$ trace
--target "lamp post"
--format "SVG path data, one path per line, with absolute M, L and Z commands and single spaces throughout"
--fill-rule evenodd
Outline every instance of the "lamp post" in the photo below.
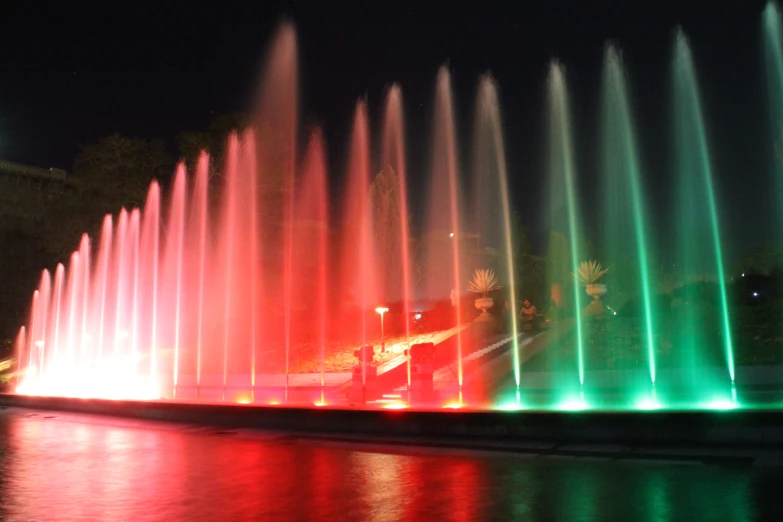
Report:
M 384 314 L 390 310 L 386 307 L 378 307 L 374 310 L 380 314 L 381 320 L 381 353 L 385 352 L 384 328 Z

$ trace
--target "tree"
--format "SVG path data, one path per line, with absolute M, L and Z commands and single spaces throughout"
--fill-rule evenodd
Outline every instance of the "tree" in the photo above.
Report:
M 522 222 L 519 212 L 512 212 L 510 217 L 515 279 L 517 294 L 516 299 L 529 299 L 533 302 L 543 304 L 547 302 L 546 285 L 546 265 L 544 257 L 533 255 L 529 242 L 527 228 Z
M 376 240 L 377 273 L 381 275 L 380 288 L 384 299 L 400 298 L 402 285 L 401 222 L 398 179 L 392 167 L 386 167 L 376 175 L 371 187 L 371 200 L 373 216 L 374 232 Z
M 740 272 L 764 275 L 771 275 L 775 272 L 783 268 L 783 257 L 778 249 L 771 247 L 764 247 L 747 254 L 742 260 L 740 264 Z
M 560 309 L 564 307 L 566 297 L 566 290 L 571 288 L 575 282 L 570 274 L 570 253 L 568 241 L 562 233 L 552 230 L 550 234 L 546 262 L 546 274 L 547 282 L 550 288 L 550 299 L 554 304 L 556 308 Z
M 570 255 L 568 241 L 562 233 L 554 231 L 550 232 L 547 254 L 547 279 L 550 284 L 562 284 L 569 279 L 570 269 Z
M 176 138 L 180 156 L 191 169 L 195 164 L 201 151 L 205 150 L 211 155 L 213 167 L 220 169 L 223 164 L 226 141 L 232 132 L 241 132 L 250 125 L 251 121 L 250 115 L 239 113 L 216 116 L 210 123 L 209 127 L 203 131 L 184 131 L 179 133 Z
M 42 246 L 61 260 L 65 260 L 78 244 L 80 235 L 86 232 L 95 238 L 103 216 L 108 213 L 114 214 L 122 208 L 130 209 L 143 206 L 150 183 L 154 179 L 168 180 L 173 170 L 173 163 L 160 142 L 151 142 L 141 139 L 129 138 L 115 134 L 83 146 L 75 160 L 73 177 L 76 192 L 72 197 L 60 199 L 49 207 L 39 234 Z
M 84 146 L 76 158 L 74 166 L 74 177 L 80 186 L 83 195 L 98 197 L 97 205 L 101 205 L 106 212 L 116 211 L 119 207 L 132 208 L 142 206 L 149 186 L 153 179 L 168 179 L 173 169 L 173 164 L 162 143 L 158 141 L 149 142 L 143 139 L 123 137 L 117 133 Z

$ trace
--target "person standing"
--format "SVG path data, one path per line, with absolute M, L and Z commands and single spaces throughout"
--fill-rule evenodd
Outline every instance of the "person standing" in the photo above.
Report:
M 523 324 L 524 329 L 528 330 L 532 329 L 535 323 L 537 316 L 537 309 L 530 301 L 526 299 L 523 304 L 522 308 L 520 310 L 520 314 Z

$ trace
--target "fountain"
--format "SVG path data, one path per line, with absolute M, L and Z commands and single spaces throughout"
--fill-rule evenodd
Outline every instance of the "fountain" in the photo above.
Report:
M 407 408 L 598 409 L 733 408 L 739 406 L 736 388 L 756 374 L 737 366 L 719 196 L 690 43 L 678 29 L 673 48 L 672 180 L 656 179 L 672 188 L 671 224 L 653 214 L 646 188 L 649 183 L 623 56 L 615 43 L 605 47 L 599 119 L 598 204 L 583 189 L 589 177 L 570 103 L 568 73 L 559 60 L 549 63 L 546 85 L 546 168 L 549 245 L 543 282 L 551 293 L 545 331 L 522 331 L 518 326 L 519 256 L 513 224 L 512 182 L 535 174 L 514 171 L 508 161 L 497 81 L 487 73 L 478 82 L 471 149 L 461 149 L 450 69 L 437 70 L 428 162 L 420 171 L 407 163 L 402 87 L 393 83 L 387 92 L 376 144 L 366 99 L 356 102 L 342 191 L 331 192 L 324 133 L 314 126 L 300 144 L 297 41 L 294 27 L 283 23 L 272 44 L 253 123 L 232 133 L 221 156 L 203 151 L 194 165 L 178 164 L 164 195 L 157 181 L 151 184 L 144 207 L 106 216 L 97 242 L 84 235 L 68 261 L 43 272 L 33 295 L 29 319 L 16 338 L 16 393 L 28 395 L 270 405 Z M 783 57 L 780 11 L 770 2 L 762 17 L 774 133 L 783 117 Z M 586 243 L 597 240 L 596 258 L 608 269 L 605 285 L 581 290 L 576 277 L 583 262 L 591 260 Z M 671 260 L 689 278 L 662 306 L 656 266 Z M 475 269 L 492 268 L 500 280 L 482 290 L 481 315 L 464 295 Z M 625 367 L 616 366 L 607 349 L 634 351 Z M 715 288 L 715 306 L 705 300 L 704 289 Z M 596 238 L 589 237 L 593 221 L 598 223 Z M 412 197 L 428 185 L 421 201 Z
M 710 338 L 706 326 L 710 321 L 710 311 L 701 305 L 695 284 L 685 286 L 685 303 L 692 303 L 683 307 L 683 320 L 679 350 L 680 368 L 685 370 L 684 380 L 691 388 L 688 394 L 692 397 L 707 393 L 711 395 L 721 387 L 712 375 L 704 371 L 707 367 L 721 366 L 725 369 L 726 391 L 735 380 L 733 345 L 720 231 L 712 168 L 692 56 L 687 38 L 679 29 L 675 36 L 673 68 L 674 108 L 674 140 L 679 199 L 675 221 L 670 225 L 678 242 L 678 248 L 684 275 L 693 278 L 706 278 L 712 273 L 718 289 L 718 306 L 714 319 L 719 325 L 720 337 Z
M 570 377 L 564 376 L 558 387 L 565 403 L 583 404 L 584 400 L 583 387 L 585 383 L 584 360 L 583 324 L 580 302 L 583 298 L 572 275 L 577 273 L 581 258 L 580 247 L 580 214 L 571 119 L 565 71 L 560 62 L 554 61 L 550 64 L 548 80 L 549 116 L 548 126 L 549 138 L 549 168 L 551 228 L 560 232 L 567 240 L 569 247 L 566 273 L 547 274 L 553 282 L 571 290 L 570 303 L 575 331 L 576 355 L 573 366 L 569 368 L 556 368 L 557 372 L 569 372 L 574 368 L 578 381 L 572 381 Z
M 412 317 L 411 302 L 413 295 L 411 267 L 411 236 L 409 220 L 406 155 L 405 150 L 402 93 L 400 86 L 394 83 L 387 94 L 381 156 L 381 167 L 391 169 L 396 175 L 398 185 L 397 190 L 400 234 L 399 239 L 401 270 L 401 288 L 399 293 L 403 301 L 403 319 L 405 339 L 405 344 L 409 345 L 411 333 L 411 321 Z M 409 357 L 406 363 L 407 377 L 407 388 L 411 387 L 411 365 Z
M 463 383 L 463 342 L 460 326 L 463 319 L 462 315 L 460 295 L 467 279 L 461 261 L 464 232 L 462 228 L 464 210 L 461 195 L 458 166 L 456 134 L 450 72 L 446 67 L 442 66 L 437 73 L 435 101 L 432 158 L 431 185 L 429 197 L 427 230 L 433 235 L 427 243 L 426 260 L 428 268 L 425 284 L 429 297 L 441 295 L 450 291 L 456 294 L 453 304 L 455 322 L 457 326 L 456 342 L 457 386 L 461 390 Z
M 655 343 L 655 327 L 652 300 L 652 283 L 650 272 L 650 257 L 651 251 L 647 232 L 649 219 L 643 196 L 644 192 L 643 177 L 622 57 L 616 45 L 609 45 L 605 48 L 602 93 L 602 132 L 603 148 L 602 163 L 603 207 L 604 213 L 602 228 L 604 233 L 603 244 L 604 255 L 614 274 L 620 273 L 616 279 L 615 295 L 623 290 L 617 286 L 624 285 L 628 287 L 627 295 L 641 295 L 643 313 L 637 332 L 644 340 L 650 383 L 646 386 L 642 379 L 635 379 L 628 389 L 629 394 L 650 388 L 654 389 L 656 378 Z M 630 268 L 630 273 L 622 274 L 623 268 Z
M 518 389 L 521 382 L 521 363 L 518 344 L 519 332 L 517 322 L 518 307 L 517 285 L 515 279 L 514 249 L 512 242 L 511 215 L 505 147 L 502 132 L 502 122 L 496 83 L 490 75 L 486 75 L 481 78 L 477 92 L 474 146 L 474 220 L 479 228 L 479 237 L 484 239 L 485 248 L 499 247 L 505 253 L 500 264 L 503 269 L 500 275 L 508 282 L 510 297 L 511 330 L 514 380 Z M 496 199 L 500 194 L 500 205 L 498 206 Z
M 783 165 L 780 161 L 778 144 L 783 132 L 783 23 L 779 6 L 774 1 L 769 1 L 762 14 L 762 30 L 764 57 L 767 86 L 768 108 L 771 142 L 769 147 L 770 151 L 771 168 L 775 174 L 774 180 L 776 184 L 777 196 L 776 201 L 780 202 L 783 191 Z M 778 217 L 783 216 L 783 206 L 777 204 Z M 778 238 L 779 242 L 783 238 Z

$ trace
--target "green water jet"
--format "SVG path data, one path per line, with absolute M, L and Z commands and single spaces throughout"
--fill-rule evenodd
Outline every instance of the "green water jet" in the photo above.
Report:
M 656 382 L 656 367 L 654 345 L 651 279 L 650 275 L 646 212 L 642 194 L 641 171 L 622 57 L 618 49 L 612 45 L 607 45 L 605 52 L 603 78 L 602 116 L 603 162 L 602 168 L 606 216 L 603 228 L 606 234 L 605 246 L 609 254 L 610 264 L 618 261 L 623 252 L 636 252 L 636 257 L 631 260 L 638 270 L 637 278 L 640 284 L 644 310 L 644 330 L 651 383 Z M 627 201 L 630 195 L 630 209 Z
M 576 274 L 580 259 L 579 245 L 580 239 L 578 228 L 579 210 L 578 206 L 571 120 L 565 75 L 562 65 L 554 59 L 550 66 L 548 81 L 549 108 L 549 178 L 551 185 L 551 207 L 553 214 L 553 222 L 557 221 L 555 215 L 559 209 L 564 207 L 566 213 L 564 226 L 570 245 L 570 269 L 572 274 Z M 584 385 L 584 377 L 583 328 L 581 315 L 579 286 L 572 281 L 567 284 L 573 289 L 573 310 L 575 322 L 577 350 L 577 359 L 580 387 Z
M 492 245 L 502 244 L 505 255 L 506 273 L 509 282 L 512 341 L 513 371 L 518 394 L 521 376 L 517 316 L 515 269 L 511 232 L 511 216 L 505 148 L 502 132 L 502 121 L 496 83 L 490 75 L 484 75 L 480 81 L 477 96 L 475 150 L 475 174 L 478 178 L 476 192 L 485 196 L 479 198 L 479 214 L 478 218 L 481 236 L 489 236 L 495 229 L 502 232 L 502 238 L 493 238 Z M 491 210 L 496 204 L 498 196 L 501 201 L 501 215 L 493 216 Z M 489 214 L 488 219 L 481 219 L 485 214 Z
M 773 183 L 776 188 L 775 195 L 775 203 L 778 223 L 783 222 L 783 176 L 783 148 L 780 141 L 783 136 L 783 23 L 780 9 L 776 2 L 769 1 L 762 14 L 762 33 L 767 89 L 767 105 L 769 118 L 770 132 L 769 154 L 770 158 L 770 171 L 774 179 Z M 778 246 L 783 245 L 783 228 L 778 227 L 776 240 Z
M 685 261 L 686 276 L 705 276 L 714 269 L 718 288 L 722 340 L 729 377 L 733 383 L 735 376 L 733 345 L 717 207 L 713 184 L 713 175 L 701 103 L 691 50 L 686 37 L 679 28 L 675 35 L 673 74 L 675 131 L 673 136 L 675 141 L 677 175 L 680 181 L 679 193 L 681 197 L 679 219 L 674 225 L 680 236 L 680 245 Z M 694 303 L 686 306 L 691 340 L 700 338 Z M 699 219 L 705 217 L 698 212 L 702 197 L 705 201 L 708 221 L 705 225 L 707 233 L 703 250 L 699 248 L 701 240 Z M 696 356 L 697 342 L 690 341 L 691 358 Z M 695 370 L 695 366 L 691 364 L 691 371 Z

